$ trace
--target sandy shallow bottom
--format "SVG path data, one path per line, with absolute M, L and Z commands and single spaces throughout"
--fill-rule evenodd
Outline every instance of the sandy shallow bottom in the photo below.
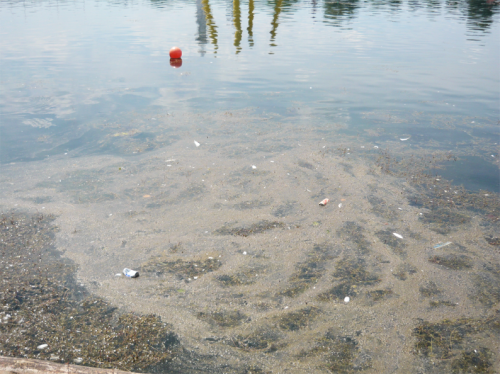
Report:
M 13 210 L 55 215 L 55 248 L 76 264 L 78 283 L 122 312 L 159 315 L 162 321 L 171 324 L 185 350 L 218 364 L 211 372 L 226 372 L 319 373 L 343 372 L 390 373 L 500 372 L 500 286 L 500 253 L 498 249 L 498 194 L 488 192 L 471 193 L 421 175 L 428 150 L 412 149 L 413 163 L 400 163 L 411 156 L 399 138 L 383 145 L 354 137 L 337 140 L 295 128 L 246 128 L 234 134 L 231 129 L 242 119 L 224 124 L 211 133 L 181 133 L 175 143 L 144 153 L 140 152 L 119 156 L 59 156 L 42 161 L 3 165 L 0 204 L 4 214 Z M 192 361 L 184 372 L 210 372 L 209 365 Z M 134 280 L 119 275 L 125 267 L 140 271 L 140 277 Z M 469 200 L 484 202 L 474 209 L 456 200 L 467 195 Z M 399 156 L 400 164 L 388 172 L 388 154 Z M 127 129 L 113 134 L 122 141 L 136 134 Z M 317 204 L 326 197 L 331 201 L 324 207 Z M 437 243 L 451 243 L 436 249 Z

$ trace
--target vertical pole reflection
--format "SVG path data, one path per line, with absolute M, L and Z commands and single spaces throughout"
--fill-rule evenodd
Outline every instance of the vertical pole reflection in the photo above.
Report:
M 272 29 L 270 33 L 271 35 L 271 41 L 270 46 L 275 47 L 273 46 L 278 46 L 274 43 L 277 33 L 277 29 L 279 25 L 279 21 L 278 23 L 280 12 L 281 14 L 283 0 L 276 0 L 276 1 L 274 9 L 274 15 L 271 23 L 272 25 Z
M 253 30 L 254 10 L 254 0 L 249 0 L 249 7 L 248 22 L 248 26 L 247 30 L 248 32 L 248 36 L 249 46 L 252 47 L 254 46 L 253 34 Z
M 235 28 L 234 45 L 236 48 L 236 54 L 240 53 L 241 51 L 240 42 L 241 44 L 242 35 L 241 22 L 241 18 L 240 1 L 238 0 L 233 0 L 233 20 Z
M 208 43 L 207 34 L 207 27 L 204 14 L 202 7 L 202 0 L 196 0 L 197 11 L 196 12 L 196 19 L 198 27 L 198 35 L 196 39 L 200 46 L 201 47 L 199 52 L 203 56 L 206 52 L 204 48 L 204 44 L 205 45 Z
M 209 0 L 201 0 L 203 6 L 202 8 L 205 14 L 206 25 L 207 25 L 209 30 L 209 34 L 211 41 L 214 46 L 214 54 L 216 54 L 218 49 L 218 44 L 217 37 L 218 39 L 217 28 L 213 17 L 212 15 Z

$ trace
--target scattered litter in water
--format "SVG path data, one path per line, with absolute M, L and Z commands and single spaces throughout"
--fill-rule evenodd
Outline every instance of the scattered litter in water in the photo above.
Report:
M 330 200 L 327 198 L 326 198 L 319 203 L 320 206 L 324 206 L 327 205 Z
M 126 277 L 132 278 L 136 278 L 139 277 L 139 273 L 140 272 L 136 271 L 126 268 L 124 268 L 123 273 Z
M 406 137 L 408 138 L 400 138 L 401 141 L 406 141 L 410 139 L 410 137 Z
M 199 147 L 200 145 L 200 143 L 195 140 L 194 139 L 194 143 L 196 147 Z
M 351 300 L 350 299 L 347 295 L 344 299 L 344 302 L 347 303 Z
M 42 345 L 38 345 L 37 348 L 37 349 L 42 350 L 48 347 L 48 344 L 40 344 Z
M 340 209 L 342 207 L 342 203 L 341 202 L 338 206 Z
M 398 238 L 403 239 L 403 236 L 397 233 L 393 233 L 394 236 Z
M 444 243 L 441 242 L 432 247 L 435 249 L 441 248 L 446 246 L 452 244 L 452 242 L 448 242 Z

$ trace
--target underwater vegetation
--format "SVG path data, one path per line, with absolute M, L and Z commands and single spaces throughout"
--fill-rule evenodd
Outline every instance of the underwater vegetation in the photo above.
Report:
M 273 229 L 286 227 L 284 223 L 276 221 L 270 221 L 264 220 L 257 223 L 255 223 L 247 227 L 236 227 L 232 228 L 226 226 L 216 230 L 214 233 L 220 235 L 228 235 L 241 236 L 246 237 L 250 235 L 262 233 Z
M 308 350 L 304 350 L 298 355 L 299 359 L 312 356 L 316 356 L 322 359 L 318 366 L 328 370 L 329 372 L 342 374 L 353 373 L 365 370 L 371 367 L 371 357 L 365 353 L 361 352 L 358 346 L 358 342 L 351 336 L 337 335 L 332 327 L 322 338 L 320 338 L 313 348 Z
M 437 296 L 438 295 L 442 293 L 442 290 L 438 287 L 436 283 L 432 281 L 427 281 L 424 285 L 420 286 L 419 290 L 422 296 L 427 297 Z
M 471 218 L 468 216 L 459 212 L 455 209 L 443 208 L 436 208 L 430 212 L 426 213 L 419 217 L 420 220 L 428 225 L 429 229 L 438 233 L 445 235 L 455 230 L 457 226 L 465 224 L 470 222 Z
M 238 335 L 228 340 L 227 345 L 247 351 L 253 351 L 258 350 L 267 353 L 275 352 L 285 345 L 278 343 L 284 336 L 279 330 L 270 326 L 265 325 L 257 327 L 252 333 L 244 335 Z
M 281 316 L 275 318 L 276 321 L 279 328 L 284 331 L 296 331 L 307 326 L 320 312 L 320 309 L 313 307 L 307 307 L 302 309 L 295 311 L 288 312 Z
M 439 364 L 443 372 L 460 373 L 493 373 L 492 352 L 482 344 L 487 344 L 485 340 L 491 338 L 498 339 L 500 331 L 500 311 L 498 310 L 485 319 L 462 318 L 454 320 L 444 320 L 433 323 L 421 320 L 417 327 L 413 329 L 413 334 L 416 338 L 414 349 L 414 354 L 426 359 L 430 358 L 440 360 Z
M 335 257 L 332 251 L 332 247 L 326 244 L 316 244 L 311 251 L 307 253 L 307 257 L 305 261 L 299 263 L 295 266 L 295 270 L 288 280 L 288 286 L 283 290 L 277 293 L 278 296 L 295 297 L 304 292 L 312 285 L 316 283 L 325 273 L 327 261 Z
M 351 221 L 346 221 L 340 229 L 337 230 L 337 236 L 342 239 L 347 240 L 355 245 L 354 249 L 355 253 L 361 254 L 365 254 L 369 253 L 370 249 L 370 242 L 365 238 L 364 234 L 364 230 L 361 226 L 356 223 Z
M 53 224 L 54 217 L 38 214 L 33 215 L 14 212 L 2 216 L 0 220 L 0 247 L 3 282 L 0 292 L 0 355 L 52 360 L 59 362 L 68 362 L 103 368 L 117 368 L 130 371 L 148 371 L 158 365 L 175 357 L 181 347 L 170 326 L 162 322 L 159 317 L 152 315 L 139 316 L 129 313 L 122 314 L 103 300 L 89 295 L 85 288 L 77 284 L 75 278 L 76 267 L 67 260 L 63 260 L 53 246 L 54 232 L 58 230 Z
M 360 287 L 368 286 L 376 284 L 381 281 L 380 277 L 375 274 L 368 272 L 363 258 L 346 257 L 337 262 L 333 276 L 335 281 L 339 283 L 327 291 L 318 295 L 317 298 L 320 301 L 343 300 L 347 296 L 354 296 L 358 294 Z
M 393 276 L 400 280 L 405 281 L 408 277 L 410 275 L 417 273 L 417 268 L 414 266 L 410 264 L 406 263 L 402 264 L 399 264 L 393 273 Z
M 206 322 L 213 326 L 217 326 L 225 328 L 239 326 L 243 321 L 249 319 L 246 315 L 237 310 L 233 311 L 220 311 L 200 312 L 196 314 L 197 318 Z
M 160 276 L 166 273 L 174 274 L 181 279 L 190 279 L 202 276 L 207 273 L 215 271 L 222 266 L 220 259 L 209 257 L 205 259 L 193 260 L 185 260 L 179 259 L 172 261 L 170 256 L 156 256 L 147 261 L 141 266 L 141 270 L 145 272 L 155 273 L 156 275 Z
M 437 255 L 431 256 L 428 260 L 429 262 L 437 264 L 445 267 L 449 269 L 458 270 L 469 269 L 473 267 L 473 261 L 470 257 L 463 255 L 450 254 L 448 255 Z
M 266 272 L 266 268 L 261 266 L 255 266 L 253 267 L 243 268 L 232 274 L 225 274 L 221 275 L 216 278 L 221 284 L 222 286 L 226 287 L 247 285 L 255 283 L 257 275 Z
M 380 230 L 375 233 L 379 240 L 390 247 L 394 253 L 398 255 L 402 258 L 405 259 L 407 256 L 406 250 L 405 252 L 406 245 L 403 241 L 395 237 L 392 230 Z

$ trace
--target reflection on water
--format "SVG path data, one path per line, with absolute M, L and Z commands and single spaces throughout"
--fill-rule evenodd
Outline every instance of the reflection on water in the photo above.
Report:
M 0 294 L 0 354 L 154 373 L 436 373 L 500 372 L 500 238 L 498 90 L 499 31 L 499 5 L 490 1 L 355 1 L 171 0 L 136 2 L 0 2 L 0 84 L 0 247 L 3 284 Z M 175 44 L 183 49 L 182 67 L 172 70 L 168 50 Z M 140 271 L 140 278 L 129 279 L 120 274 L 125 267 Z M 328 197 L 327 206 L 317 204 Z

